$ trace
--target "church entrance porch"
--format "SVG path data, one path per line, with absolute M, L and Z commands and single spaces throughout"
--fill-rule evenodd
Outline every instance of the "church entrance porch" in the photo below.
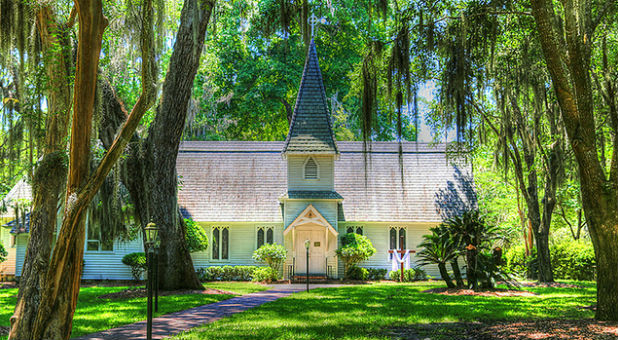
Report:
M 333 276 L 336 271 L 336 262 L 335 251 L 337 247 L 337 239 L 338 233 L 313 205 L 309 204 L 284 231 L 284 238 L 289 260 L 286 264 L 285 276 L 289 279 L 293 279 L 306 276 L 308 274 L 313 279 L 325 279 Z M 309 241 L 309 262 L 307 267 L 307 254 L 306 241 Z

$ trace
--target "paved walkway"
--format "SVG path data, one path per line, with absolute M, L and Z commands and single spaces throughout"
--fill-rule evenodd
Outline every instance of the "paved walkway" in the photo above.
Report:
M 188 329 L 213 322 L 227 316 L 247 310 L 306 289 L 306 286 L 302 284 L 286 284 L 282 285 L 275 285 L 269 290 L 244 295 L 226 300 L 181 311 L 164 315 L 153 319 L 153 339 L 160 339 L 172 336 Z M 141 340 L 146 338 L 146 321 L 144 321 L 75 338 L 73 340 Z M 311 284 L 309 289 L 342 286 L 337 284 Z

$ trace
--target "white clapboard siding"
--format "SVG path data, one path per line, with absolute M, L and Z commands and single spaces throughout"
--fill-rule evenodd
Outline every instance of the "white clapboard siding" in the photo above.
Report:
M 344 235 L 348 226 L 363 226 L 363 235 L 368 237 L 376 249 L 376 253 L 367 260 L 359 264 L 361 267 L 370 268 L 382 268 L 390 271 L 392 267 L 388 252 L 390 247 L 389 234 L 391 226 L 405 226 L 407 231 L 406 234 L 406 249 L 416 250 L 416 252 L 420 251 L 419 245 L 422 241 L 422 236 L 429 233 L 429 228 L 434 227 L 436 223 L 409 223 L 395 222 L 391 223 L 387 222 L 374 223 L 366 222 L 347 222 L 344 224 L 340 222 L 340 236 Z M 436 278 L 440 277 L 438 269 L 436 265 L 430 265 L 422 268 L 429 275 Z M 411 257 L 411 266 L 418 267 L 416 255 Z M 341 263 L 340 268 L 340 275 L 343 275 L 343 266 Z
M 114 250 L 97 252 L 89 251 L 85 251 L 84 256 L 84 264 L 83 268 L 82 279 L 91 280 L 129 280 L 133 279 L 130 267 L 122 263 L 122 258 L 129 253 L 138 252 L 144 252 L 141 236 L 134 240 L 128 241 L 115 240 L 114 245 Z
M 294 156 L 290 155 L 288 158 L 287 170 L 288 168 L 288 190 L 292 191 L 301 190 L 325 190 L 332 191 L 334 187 L 334 156 L 312 156 L 318 165 L 318 179 L 305 179 L 304 174 L 304 166 L 309 156 Z

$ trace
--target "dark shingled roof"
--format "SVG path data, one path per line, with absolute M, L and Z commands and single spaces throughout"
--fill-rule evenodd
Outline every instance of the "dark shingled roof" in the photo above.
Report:
M 354 221 L 419 222 L 440 222 L 444 215 L 455 213 L 468 206 L 475 206 L 475 194 L 469 165 L 457 165 L 447 160 L 444 143 L 434 146 L 421 143 L 403 143 L 403 158 L 404 174 L 402 182 L 399 161 L 397 142 L 371 142 L 371 153 L 367 155 L 367 174 L 365 178 L 365 159 L 362 142 L 339 142 L 340 157 L 335 162 L 334 190 L 343 197 L 341 220 Z M 183 142 L 178 157 L 177 169 L 180 179 L 179 203 L 185 213 L 197 221 L 213 221 L 282 222 L 282 215 L 279 199 L 287 194 L 287 163 L 281 156 L 282 142 Z
M 10 233 L 16 234 L 25 233 L 29 233 L 30 229 L 30 217 L 31 213 L 27 212 L 25 216 L 25 222 L 24 220 L 18 221 L 17 219 L 9 222 L 2 227 L 11 228 Z
M 292 199 L 344 199 L 341 195 L 334 191 L 288 191 L 287 198 Z
M 327 153 L 336 154 L 338 151 L 330 121 L 330 115 L 327 106 L 324 86 L 320 69 L 315 45 L 312 38 L 309 49 L 290 126 L 289 132 L 283 150 L 284 153 Z

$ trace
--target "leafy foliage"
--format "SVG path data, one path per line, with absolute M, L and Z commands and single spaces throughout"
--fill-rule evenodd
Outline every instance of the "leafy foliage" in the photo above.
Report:
M 554 243 L 550 249 L 555 278 L 560 279 L 587 280 L 594 280 L 596 277 L 596 263 L 594 251 L 592 244 L 588 241 L 581 240 L 575 241 L 571 240 Z M 538 265 L 536 251 L 533 251 L 530 256 L 525 256 L 525 248 L 521 245 L 517 245 L 507 250 L 505 254 L 506 270 L 514 275 L 531 279 L 536 279 L 538 275 Z
M 368 272 L 368 276 L 367 279 L 377 281 L 385 279 L 387 273 L 387 269 L 379 268 L 367 268 Z
M 252 281 L 257 282 L 264 282 L 268 283 L 279 280 L 279 271 L 276 270 L 270 267 L 260 267 L 254 271 Z
M 132 275 L 135 280 L 138 281 L 140 280 L 142 275 L 147 269 L 147 265 L 145 253 L 141 252 L 136 252 L 125 255 L 122 259 L 122 263 L 128 266 L 130 266 Z
M 404 278 L 403 282 L 410 282 L 422 280 L 425 280 L 428 276 L 424 270 L 420 268 L 411 268 L 404 270 Z M 390 280 L 396 281 L 400 281 L 401 277 L 401 273 L 398 269 L 397 271 L 390 271 L 388 276 Z
M 284 246 L 279 244 L 265 244 L 262 246 L 253 253 L 253 259 L 260 263 L 267 264 L 269 267 L 278 272 L 281 268 L 287 256 L 287 252 Z
M 341 246 L 336 251 L 337 256 L 343 261 L 346 269 L 346 274 L 348 268 L 352 267 L 361 262 L 368 259 L 375 254 L 376 250 L 372 245 L 371 241 L 366 236 L 353 233 L 348 233 L 341 238 Z
M 212 267 L 200 268 L 197 271 L 198 278 L 203 282 L 214 281 L 248 281 L 252 279 L 255 272 L 259 267 L 255 266 L 210 266 Z
M 349 280 L 359 280 L 363 281 L 368 279 L 369 277 L 369 271 L 365 268 L 354 265 L 347 267 L 346 271 L 345 272 L 345 278 Z
M 5 249 L 2 243 L 0 241 L 0 263 L 5 262 L 8 255 L 8 253 Z
M 207 235 L 205 231 L 199 224 L 195 222 L 191 219 L 185 219 L 186 230 L 185 239 L 189 252 L 193 253 L 194 252 L 205 251 L 208 246 L 208 239 Z

